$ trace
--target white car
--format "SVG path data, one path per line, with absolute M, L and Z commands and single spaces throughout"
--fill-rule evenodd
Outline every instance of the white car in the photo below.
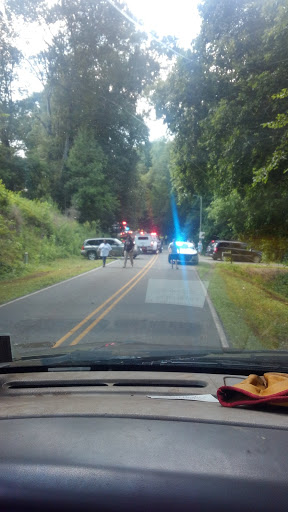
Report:
M 135 244 L 142 253 L 153 253 L 162 252 L 162 245 L 160 240 L 156 234 L 154 233 L 145 233 L 140 232 L 142 233 L 137 233 L 135 236 Z
M 198 264 L 199 260 L 198 253 L 195 247 L 194 243 L 188 242 L 177 241 L 176 243 L 178 256 L 179 254 L 178 261 L 181 263 L 185 263 Z M 168 257 L 168 261 L 170 264 L 171 260 L 171 245 L 173 244 L 169 244 L 168 251 L 169 252 Z

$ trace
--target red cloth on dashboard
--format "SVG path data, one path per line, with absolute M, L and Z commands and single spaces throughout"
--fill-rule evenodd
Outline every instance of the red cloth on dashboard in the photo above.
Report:
M 257 405 L 264 404 L 282 406 L 288 407 L 288 374 L 282 373 L 276 373 L 270 372 L 260 376 L 251 374 L 244 381 L 232 386 L 222 386 L 217 391 L 217 396 L 221 405 L 227 407 L 233 407 L 243 405 Z

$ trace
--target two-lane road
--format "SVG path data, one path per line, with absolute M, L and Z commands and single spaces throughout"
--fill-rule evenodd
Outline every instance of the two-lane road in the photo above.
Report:
M 216 348 L 225 347 L 225 338 L 206 292 L 207 284 L 201 282 L 194 267 L 181 265 L 178 270 L 168 265 L 166 252 L 158 255 L 140 255 L 134 262 L 134 267 L 123 268 L 123 260 L 118 260 L 94 270 L 9 303 L 0 307 L 0 332 L 11 334 L 14 357 L 35 354 L 39 351 L 52 354 L 60 349 L 100 348 L 109 346 L 117 351 L 117 347 L 143 344 L 161 346 Z

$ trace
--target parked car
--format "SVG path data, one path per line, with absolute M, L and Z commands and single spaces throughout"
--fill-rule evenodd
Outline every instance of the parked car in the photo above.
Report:
M 214 244 L 217 242 L 215 240 L 211 240 L 207 246 L 205 252 L 205 256 L 212 256 L 214 248 Z
M 199 260 L 198 253 L 195 247 L 194 243 L 188 242 L 177 241 L 176 243 L 177 247 L 177 251 L 179 256 L 178 261 L 180 261 L 180 263 L 187 263 L 198 264 Z M 168 249 L 168 261 L 170 264 L 171 260 L 171 247 L 172 243 L 170 243 Z
M 115 238 L 106 238 L 102 238 L 93 238 L 85 240 L 82 246 L 81 250 L 81 254 L 86 257 L 90 260 L 94 260 L 100 257 L 99 245 L 103 242 L 104 239 L 111 245 L 112 250 L 109 255 L 110 256 L 119 257 L 124 255 L 124 244 L 119 240 Z
M 238 241 L 233 241 L 219 240 L 214 244 L 213 249 L 212 258 L 215 260 L 219 259 L 222 260 L 226 257 L 232 258 L 232 261 L 244 261 L 258 263 L 262 260 L 262 252 L 253 249 L 249 249 L 247 243 L 242 242 Z

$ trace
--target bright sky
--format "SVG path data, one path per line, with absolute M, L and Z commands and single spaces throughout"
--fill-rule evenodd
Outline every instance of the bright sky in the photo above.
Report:
M 155 31 L 161 37 L 168 35 L 176 36 L 179 40 L 179 45 L 185 48 L 189 47 L 191 42 L 199 32 L 200 24 L 200 19 L 197 6 L 202 0 L 125 0 L 131 11 L 138 19 L 142 20 L 145 28 L 148 32 Z
M 131 11 L 142 23 L 143 29 L 148 33 L 152 31 L 157 33 L 160 38 L 166 35 L 176 36 L 180 47 L 189 48 L 191 41 L 198 35 L 200 28 L 200 18 L 198 13 L 197 6 L 202 0 L 124 0 Z M 21 48 L 26 56 L 37 53 L 40 50 L 43 43 L 43 32 L 35 25 L 31 31 L 31 25 L 27 30 L 22 29 L 21 34 Z M 21 72 L 21 77 L 22 87 L 30 92 L 42 89 L 40 82 L 35 81 L 29 68 L 29 64 L 27 59 L 26 64 L 26 73 Z M 152 119 L 148 123 L 150 130 L 150 139 L 153 140 L 166 134 L 166 130 L 161 120 L 156 121 L 152 111 L 150 118 Z
M 201 0 L 125 0 L 132 13 L 143 22 L 144 29 L 148 32 L 156 32 L 159 37 L 170 35 L 177 37 L 179 46 L 185 48 L 190 47 L 191 41 L 198 35 L 200 28 L 200 18 L 197 7 Z M 150 130 L 150 140 L 154 140 L 166 135 L 166 129 L 162 121 L 155 118 L 155 115 L 152 111 L 150 115 L 151 120 L 149 122 L 146 120 Z

